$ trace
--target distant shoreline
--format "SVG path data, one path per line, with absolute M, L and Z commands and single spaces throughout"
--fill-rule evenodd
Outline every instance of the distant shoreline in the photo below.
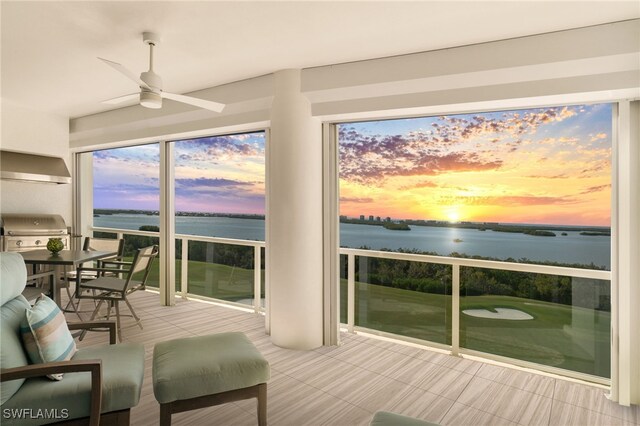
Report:
M 410 230 L 409 225 L 416 226 L 474 229 L 481 231 L 491 230 L 495 232 L 520 233 L 535 236 L 556 236 L 553 232 L 573 231 L 585 236 L 611 236 L 611 227 L 595 226 L 578 226 L 535 224 L 505 224 L 497 222 L 453 222 L 430 220 L 405 219 L 401 220 L 369 220 L 345 218 L 343 215 L 340 219 L 340 223 L 380 226 L 393 230 Z M 179 211 L 174 214 L 180 217 L 225 217 L 239 219 L 265 220 L 265 215 L 255 214 L 226 213 L 185 212 Z M 158 216 L 160 212 L 156 211 L 129 209 L 94 209 L 94 217 L 105 216 L 117 214 L 133 214 L 151 216 Z

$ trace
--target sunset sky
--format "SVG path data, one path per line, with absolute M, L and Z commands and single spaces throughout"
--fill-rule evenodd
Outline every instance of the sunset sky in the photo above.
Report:
M 177 211 L 264 214 L 264 194 L 265 140 L 263 132 L 246 134 L 204 138 L 175 142 L 175 202 Z M 159 210 L 159 144 L 137 146 L 93 152 L 94 176 L 94 208 Z
M 352 217 L 369 216 L 456 221 L 477 221 L 610 226 L 611 164 L 611 106 L 607 104 L 588 105 L 467 114 L 343 124 L 339 126 L 340 214 Z M 265 138 L 262 132 L 248 134 L 202 138 L 175 142 L 176 211 L 265 214 Z M 151 144 L 94 152 L 94 208 L 159 210 L 159 145 Z
M 610 226 L 611 138 L 611 107 L 607 104 L 589 105 L 522 110 L 344 124 L 339 127 L 340 153 L 340 214 L 352 217 L 370 216 L 458 221 L 478 221 Z

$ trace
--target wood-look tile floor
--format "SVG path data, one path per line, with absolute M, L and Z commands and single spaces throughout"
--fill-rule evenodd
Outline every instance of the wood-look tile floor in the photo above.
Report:
M 375 411 L 384 410 L 406 415 L 445 425 L 640 425 L 640 410 L 639 406 L 623 407 L 607 400 L 600 388 L 451 356 L 429 350 L 359 335 L 343 333 L 341 346 L 319 348 L 312 351 L 296 351 L 276 347 L 265 333 L 263 316 L 207 303 L 179 299 L 174 307 L 161 307 L 157 293 L 137 292 L 129 298 L 143 321 L 144 330 L 140 330 L 129 318 L 124 319 L 123 340 L 143 343 L 146 351 L 145 374 L 140 404 L 132 410 L 132 425 L 157 425 L 159 420 L 159 407 L 153 395 L 151 373 L 153 344 L 167 339 L 230 331 L 243 331 L 270 362 L 272 376 L 268 384 L 268 420 L 270 425 L 345 425 L 368 425 Z M 257 425 L 255 399 L 173 415 L 173 425 Z M 79 346 L 103 345 L 107 340 L 103 333 L 91 333 Z M 78 319 L 68 313 L 70 320 Z

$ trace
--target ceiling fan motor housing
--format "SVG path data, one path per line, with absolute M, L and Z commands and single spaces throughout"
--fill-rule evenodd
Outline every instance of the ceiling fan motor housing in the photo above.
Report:
M 162 78 L 157 74 L 151 70 L 150 71 L 142 72 L 140 75 L 140 79 L 144 82 L 154 91 L 161 91 L 163 83 Z

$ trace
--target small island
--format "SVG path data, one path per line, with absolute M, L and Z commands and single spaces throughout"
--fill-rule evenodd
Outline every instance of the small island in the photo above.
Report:
M 385 222 L 382 226 L 386 229 L 390 230 L 399 231 L 408 231 L 411 229 L 406 223 L 402 223 Z
M 527 235 L 538 236 L 552 237 L 556 237 L 556 235 L 554 232 L 541 230 L 528 230 L 523 232 L 523 233 Z
M 463 240 L 459 238 L 455 238 L 453 241 L 453 242 L 458 243 L 463 242 Z
M 561 234 L 562 236 L 566 236 L 569 235 L 565 232 L 562 232 Z
M 611 234 L 612 233 L 603 231 L 604 232 L 592 231 L 584 231 L 579 233 L 581 234 L 579 235 L 588 236 L 611 236 Z

